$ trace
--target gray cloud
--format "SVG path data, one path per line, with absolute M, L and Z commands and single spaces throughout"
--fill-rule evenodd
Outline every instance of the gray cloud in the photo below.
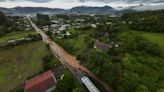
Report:
M 26 0 L 28 1 L 39 2 L 48 2 L 53 0 Z
M 53 0 L 0 0 L 0 2 L 6 2 L 4 1 L 15 2 L 20 2 L 25 1 L 38 2 L 48 2 Z
M 62 1 L 75 2 L 103 2 L 108 3 L 115 2 L 119 2 L 132 3 L 164 3 L 164 0 L 64 0 Z M 46 2 L 55 1 L 59 1 L 57 0 L 0 0 L 0 2 L 10 1 L 13 2 L 18 1 L 16 2 L 20 1 L 19 2 L 25 1 L 38 2 Z
M 33 6 L 31 7 L 42 7 L 59 8 L 63 8 L 67 9 L 78 6 L 106 6 L 119 7 L 121 6 L 122 7 L 132 6 L 142 4 L 153 4 L 164 3 L 164 0 L 0 0 L 0 7 L 7 7 L 9 8 L 19 6 L 26 7 L 30 6 L 29 7 Z

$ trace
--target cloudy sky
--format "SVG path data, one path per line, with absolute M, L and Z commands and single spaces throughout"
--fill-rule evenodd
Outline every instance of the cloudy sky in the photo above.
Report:
M 125 7 L 133 5 L 138 5 L 142 3 L 143 4 L 150 4 L 155 5 L 160 3 L 164 3 L 164 0 L 0 0 L 0 7 L 5 7 L 9 8 L 18 6 L 27 7 L 27 6 L 34 7 L 43 7 L 58 8 L 62 8 L 67 9 L 77 6 L 103 6 L 108 5 L 114 7 L 118 7 L 120 6 Z

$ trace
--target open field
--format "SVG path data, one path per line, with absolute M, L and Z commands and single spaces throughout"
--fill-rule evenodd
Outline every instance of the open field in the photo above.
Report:
M 6 49 L 0 49 L 0 92 L 7 92 L 12 89 L 16 87 L 21 83 L 25 81 L 27 78 L 36 74 L 42 70 L 42 57 L 49 53 L 47 49 L 44 44 L 40 41 L 36 42 L 35 42 L 18 46 L 14 48 Z
M 34 31 L 21 31 L 23 32 L 19 31 L 21 32 L 13 32 L 8 34 L 3 37 L 0 37 L 0 42 L 2 42 L 6 41 L 10 39 L 18 39 L 29 35 L 30 34 L 36 34 L 36 32 Z
M 157 33 L 143 32 L 137 32 L 141 34 L 145 37 L 145 38 L 154 43 L 158 44 L 162 49 L 164 52 L 164 41 L 163 43 L 164 39 L 164 34 L 162 33 Z

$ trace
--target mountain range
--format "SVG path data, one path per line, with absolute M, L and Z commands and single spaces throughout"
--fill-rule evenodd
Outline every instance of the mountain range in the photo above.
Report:
M 116 10 L 109 6 L 99 7 L 93 7 L 79 6 L 80 7 L 75 7 L 71 9 L 67 10 L 69 9 L 52 8 L 35 7 L 23 7 L 7 8 L 0 8 L 0 12 L 1 11 L 7 14 L 14 15 L 25 15 L 30 14 L 30 15 L 38 13 L 47 14 L 53 15 L 54 14 L 113 14 L 117 12 Z
M 115 14 L 119 14 L 125 11 L 140 11 L 155 10 L 159 10 L 164 9 L 164 4 L 159 4 L 161 5 L 141 5 L 133 6 L 123 9 L 118 10 L 111 7 L 110 6 L 98 7 L 81 6 L 76 7 L 69 9 L 52 8 L 36 7 L 23 7 L 7 8 L 2 8 L 1 6 L 0 11 L 1 11 L 7 14 L 12 15 L 35 15 L 37 13 L 47 14 L 51 15 L 58 14 L 96 14 L 100 15 L 111 14 L 111 15 Z

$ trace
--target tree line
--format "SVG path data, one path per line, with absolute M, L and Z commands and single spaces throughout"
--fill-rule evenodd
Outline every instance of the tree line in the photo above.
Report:
M 143 12 L 127 13 L 122 15 L 122 19 L 126 21 L 130 21 L 133 23 L 129 24 L 129 27 L 138 31 L 142 31 L 153 32 L 164 32 L 164 22 L 163 24 L 164 18 L 164 10 L 161 10 L 157 11 L 149 11 Z

